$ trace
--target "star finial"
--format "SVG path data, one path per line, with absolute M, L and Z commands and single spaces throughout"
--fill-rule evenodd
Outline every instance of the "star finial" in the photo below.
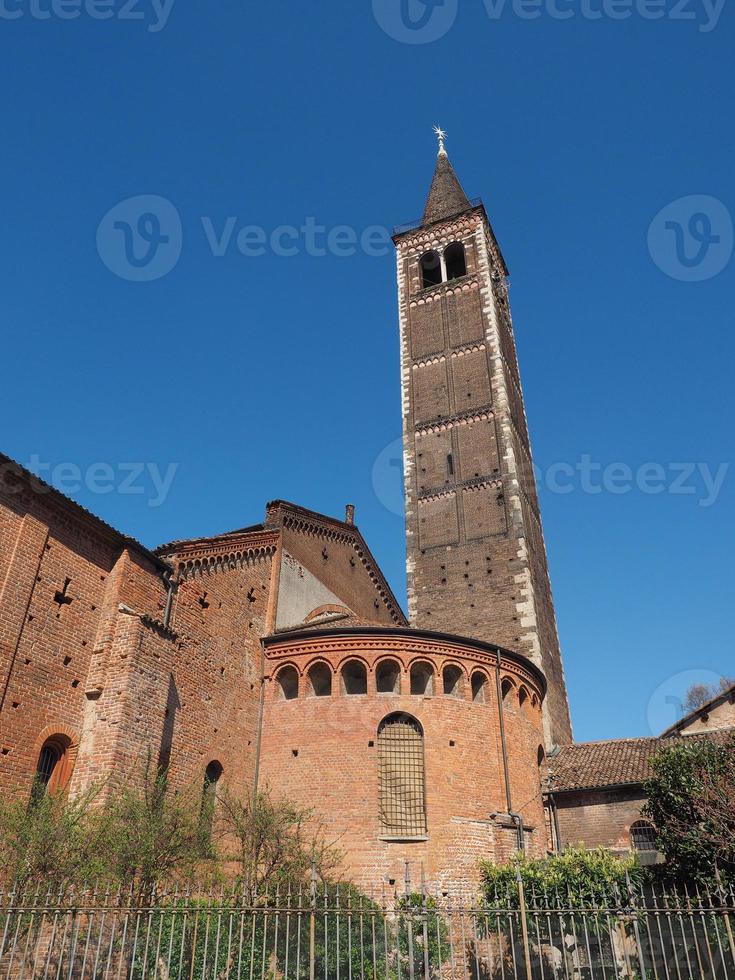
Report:
M 446 154 L 445 142 L 447 138 L 447 133 L 438 126 L 434 126 L 433 129 L 439 143 L 439 154 Z

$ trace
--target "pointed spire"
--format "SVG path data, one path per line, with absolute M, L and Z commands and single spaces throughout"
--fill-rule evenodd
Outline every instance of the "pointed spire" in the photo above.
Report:
M 440 128 L 435 126 L 434 131 L 439 143 L 437 160 L 434 175 L 424 211 L 422 223 L 427 224 L 435 222 L 451 216 L 471 207 L 470 203 L 456 175 L 447 155 L 445 144 L 447 134 Z

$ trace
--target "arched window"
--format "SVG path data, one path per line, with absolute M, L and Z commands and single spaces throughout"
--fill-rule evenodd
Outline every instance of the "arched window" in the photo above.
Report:
M 508 678 L 504 678 L 502 682 L 501 687 L 501 695 L 504 701 L 505 701 L 510 693 L 514 690 L 514 686 L 512 682 Z
M 376 689 L 378 693 L 387 694 L 400 694 L 400 676 L 401 672 L 399 663 L 393 660 L 384 660 L 379 663 L 376 670 Z
M 331 695 L 332 691 L 332 674 L 330 669 L 327 664 L 321 663 L 313 664 L 308 673 L 309 686 L 308 690 L 309 696 L 320 697 L 327 697 Z
M 427 288 L 434 285 L 441 284 L 442 278 L 441 260 L 438 252 L 432 250 L 424 254 L 420 260 L 420 266 L 422 281 L 422 288 Z
M 433 681 L 434 675 L 433 668 L 428 663 L 416 663 L 411 667 L 410 676 L 410 690 L 412 695 L 433 696 Z
M 55 792 L 65 788 L 70 778 L 72 769 L 71 748 L 71 739 L 64 735 L 53 735 L 44 742 L 39 754 L 34 781 L 33 793 L 35 797 L 43 795 L 47 792 Z
M 459 242 L 451 243 L 445 250 L 444 255 L 446 268 L 447 280 L 453 280 L 467 275 L 465 248 L 463 244 Z
M 217 786 L 223 771 L 221 764 L 216 761 L 211 761 L 206 768 L 204 777 L 200 821 L 200 828 L 204 837 L 208 840 L 211 834 L 216 802 Z
M 472 674 L 471 683 L 473 701 L 477 703 L 485 703 L 486 699 L 487 678 L 485 674 L 480 671 L 477 671 Z
M 458 698 L 462 697 L 461 681 L 462 683 L 462 672 L 460 668 L 454 665 L 446 665 L 443 670 L 443 691 L 446 696 Z
M 298 673 L 295 667 L 289 665 L 282 668 L 277 675 L 277 696 L 279 700 L 292 700 L 298 697 L 299 684 Z
M 381 827 L 385 835 L 395 837 L 417 837 L 426 835 L 425 778 L 423 732 L 418 720 L 404 713 L 396 713 L 385 717 L 378 729 L 379 787 L 379 812 Z
M 656 830 L 654 826 L 650 821 L 640 820 L 632 824 L 630 830 L 631 844 L 634 851 L 641 852 L 657 851 Z
M 537 751 L 537 764 L 539 768 L 543 765 L 546 756 L 544 748 L 540 745 Z
M 519 704 L 520 708 L 526 708 L 529 704 L 529 696 L 528 692 L 525 687 L 521 686 L 518 696 Z
M 353 660 L 348 662 L 343 666 L 341 674 L 342 678 L 342 690 L 345 695 L 363 695 L 367 693 L 367 674 L 365 666 L 361 662 Z

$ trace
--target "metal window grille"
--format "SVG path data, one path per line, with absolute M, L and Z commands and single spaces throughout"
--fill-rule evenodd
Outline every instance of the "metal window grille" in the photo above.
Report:
M 392 836 L 420 837 L 426 834 L 424 748 L 421 727 L 415 719 L 405 714 L 397 714 L 386 717 L 378 729 L 379 767 L 379 798 L 380 818 L 383 831 Z
M 632 825 L 630 830 L 631 842 L 634 850 L 640 852 L 653 851 L 657 851 L 656 832 L 654 825 L 646 821 L 638 821 Z
M 47 786 L 50 780 L 55 768 L 61 757 L 61 753 L 57 746 L 50 744 L 45 744 L 41 750 L 37 767 L 37 779 L 43 786 Z

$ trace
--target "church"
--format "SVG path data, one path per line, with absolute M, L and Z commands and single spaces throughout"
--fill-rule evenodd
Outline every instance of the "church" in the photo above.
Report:
M 508 270 L 483 203 L 467 197 L 446 153 L 444 133 L 438 131 L 439 151 L 421 222 L 396 229 L 407 550 L 408 611 L 402 611 L 356 523 L 353 506 L 332 518 L 279 499 L 266 505 L 262 522 L 211 537 L 147 547 L 110 526 L 6 457 L 0 455 L 0 791 L 25 798 L 34 780 L 71 794 L 131 777 L 146 754 L 168 770 L 170 786 L 226 787 L 244 795 L 264 788 L 308 807 L 344 853 L 344 876 L 369 887 L 401 880 L 407 867 L 447 892 L 473 883 L 480 858 L 501 862 L 520 849 L 535 857 L 574 843 L 606 844 L 624 852 L 642 841 L 642 787 L 658 738 L 574 745 L 508 293 Z

